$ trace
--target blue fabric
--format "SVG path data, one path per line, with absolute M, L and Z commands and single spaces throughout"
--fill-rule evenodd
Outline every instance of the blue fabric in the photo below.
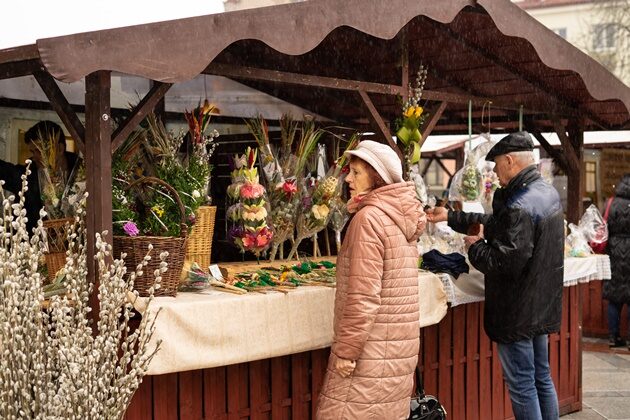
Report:
M 558 420 L 559 412 L 557 396 L 552 380 L 548 359 L 548 335 L 538 335 L 531 339 L 519 341 L 507 344 L 498 343 L 499 356 L 502 364 L 504 377 L 508 387 L 516 420 Z
M 620 322 L 622 310 L 624 304 L 610 301 L 609 300 L 607 313 L 608 317 L 608 321 L 609 335 L 614 338 L 621 337 L 620 330 Z M 627 311 L 628 323 L 628 337 L 630 340 L 630 307 Z
M 444 254 L 437 250 L 433 249 L 424 254 L 422 260 L 422 268 L 435 273 L 446 273 L 451 274 L 455 279 L 462 273 L 469 273 L 469 267 L 463 255 L 458 253 Z

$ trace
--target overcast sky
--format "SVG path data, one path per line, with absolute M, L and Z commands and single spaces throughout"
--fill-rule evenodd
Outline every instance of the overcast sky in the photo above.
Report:
M 123 26 L 217 13 L 224 11 L 223 0 L 81 0 L 33 0 L 29 1 L 9 0 L 0 0 L 0 49 L 35 43 L 36 39 Z

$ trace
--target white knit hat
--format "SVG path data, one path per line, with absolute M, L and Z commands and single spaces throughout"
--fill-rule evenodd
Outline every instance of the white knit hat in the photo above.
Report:
M 396 152 L 390 146 L 370 140 L 364 140 L 359 143 L 355 149 L 345 152 L 345 154 L 355 156 L 367 162 L 382 178 L 388 184 L 403 182 L 402 173 L 402 166 L 401 161 Z

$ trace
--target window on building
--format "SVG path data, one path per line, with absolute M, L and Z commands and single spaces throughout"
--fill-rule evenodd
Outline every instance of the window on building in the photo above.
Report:
M 565 39 L 567 39 L 567 28 L 565 27 L 560 27 L 562 28 L 558 28 L 552 29 L 552 31 L 561 37 Z
M 593 26 L 593 49 L 596 51 L 615 48 L 616 34 L 617 29 L 614 23 L 608 23 L 606 24 L 597 24 Z

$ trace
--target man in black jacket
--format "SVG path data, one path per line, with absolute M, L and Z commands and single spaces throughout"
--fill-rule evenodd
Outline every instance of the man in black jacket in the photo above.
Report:
M 516 419 L 558 419 L 557 397 L 550 373 L 548 358 L 548 333 L 559 332 L 562 305 L 564 229 L 563 211 L 557 191 L 542 179 L 534 164 L 533 143 L 529 134 L 524 131 L 507 135 L 491 149 L 485 159 L 493 162 L 502 188 L 495 191 L 492 215 L 447 211 L 443 207 L 427 213 L 428 220 L 433 222 L 446 221 L 456 231 L 469 234 L 465 239 L 470 263 L 485 275 L 485 331 L 492 340 L 497 342 L 505 379 L 508 385 L 513 409 Z M 479 231 L 471 235 L 471 229 Z

